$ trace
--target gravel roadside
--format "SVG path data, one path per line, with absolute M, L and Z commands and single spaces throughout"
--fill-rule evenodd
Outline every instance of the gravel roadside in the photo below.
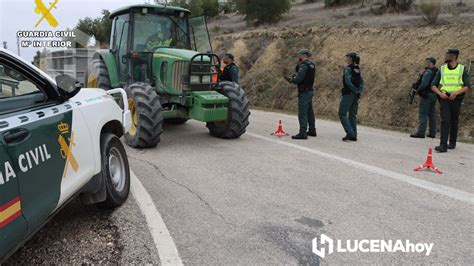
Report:
M 61 211 L 39 232 L 9 259 L 5 264 L 69 264 L 73 263 L 110 264 L 159 264 L 159 259 L 153 241 L 149 233 L 145 220 L 131 195 L 127 202 L 120 208 L 113 211 L 97 209 L 97 207 L 84 205 L 77 199 L 73 201 Z

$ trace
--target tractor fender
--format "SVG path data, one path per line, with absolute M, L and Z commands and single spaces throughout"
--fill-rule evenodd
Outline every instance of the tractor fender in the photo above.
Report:
M 111 88 L 116 88 L 120 86 L 119 80 L 118 77 L 118 70 L 114 55 L 107 49 L 101 49 L 94 53 L 92 57 L 92 60 L 100 58 L 101 59 L 102 59 L 105 64 L 106 65 L 109 76 Z

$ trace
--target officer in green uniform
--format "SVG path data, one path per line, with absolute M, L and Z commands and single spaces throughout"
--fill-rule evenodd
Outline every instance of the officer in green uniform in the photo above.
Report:
M 419 85 L 417 91 L 420 97 L 419 114 L 419 125 L 418 129 L 416 133 L 409 135 L 413 138 L 425 138 L 428 120 L 429 118 L 429 131 L 428 138 L 436 138 L 436 115 L 435 108 L 437 97 L 435 93 L 431 89 L 431 84 L 438 70 L 435 66 L 436 64 L 436 59 L 432 57 L 425 58 L 425 70 L 420 77 Z
M 313 109 L 313 88 L 315 76 L 315 64 L 308 58 L 312 56 L 308 49 L 302 49 L 297 53 L 299 62 L 296 68 L 296 73 L 291 77 L 285 77 L 286 80 L 291 83 L 297 85 L 298 89 L 298 116 L 300 127 L 299 133 L 291 138 L 293 139 L 307 139 L 308 135 L 313 137 L 317 136 L 315 124 L 315 117 Z
M 364 89 L 365 85 L 363 78 L 362 78 L 360 69 L 358 64 L 360 59 L 356 53 L 352 52 L 346 55 L 346 62 L 347 64 L 344 69 L 343 80 L 343 86 L 339 109 L 339 117 L 346 134 L 342 141 L 357 141 L 357 120 L 358 104 L 360 95 Z
M 463 101 L 466 93 L 467 93 L 471 84 L 470 83 L 468 69 L 464 66 L 458 63 L 459 50 L 455 49 L 449 49 L 445 58 L 445 65 L 441 66 L 432 83 L 432 90 L 437 94 L 440 103 L 441 117 L 441 136 L 440 145 L 434 149 L 443 153 L 448 151 L 448 149 L 455 149 L 458 135 L 458 126 L 461 107 Z
M 229 53 L 226 53 L 223 59 L 223 63 L 226 65 L 223 70 L 220 76 L 220 80 L 223 81 L 228 81 L 233 82 L 238 84 L 239 82 L 239 71 L 238 66 L 234 63 L 234 59 L 235 59 L 233 55 Z

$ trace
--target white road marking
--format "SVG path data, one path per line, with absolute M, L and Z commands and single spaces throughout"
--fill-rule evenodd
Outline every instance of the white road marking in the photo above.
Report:
M 144 215 L 149 229 L 157 249 L 161 264 L 164 265 L 174 265 L 181 266 L 183 263 L 179 255 L 175 244 L 160 214 L 156 208 L 151 197 L 135 174 L 131 171 L 131 191 L 138 204 L 141 211 Z
M 474 205 L 474 194 L 452 188 L 446 186 L 423 180 L 388 170 L 374 166 L 355 161 L 335 155 L 330 154 L 306 147 L 288 142 L 272 138 L 249 132 L 246 132 L 249 136 L 263 140 L 307 152 L 326 158 L 341 162 L 354 167 L 361 169 L 393 179 L 413 185 L 439 194 L 464 202 Z

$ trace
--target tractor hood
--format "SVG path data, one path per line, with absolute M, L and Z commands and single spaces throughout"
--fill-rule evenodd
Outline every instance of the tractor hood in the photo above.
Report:
M 195 51 L 185 50 L 181 49 L 169 48 L 160 48 L 155 51 L 154 56 L 156 58 L 161 58 L 159 57 L 173 59 L 179 61 L 189 61 L 194 55 L 199 54 Z

